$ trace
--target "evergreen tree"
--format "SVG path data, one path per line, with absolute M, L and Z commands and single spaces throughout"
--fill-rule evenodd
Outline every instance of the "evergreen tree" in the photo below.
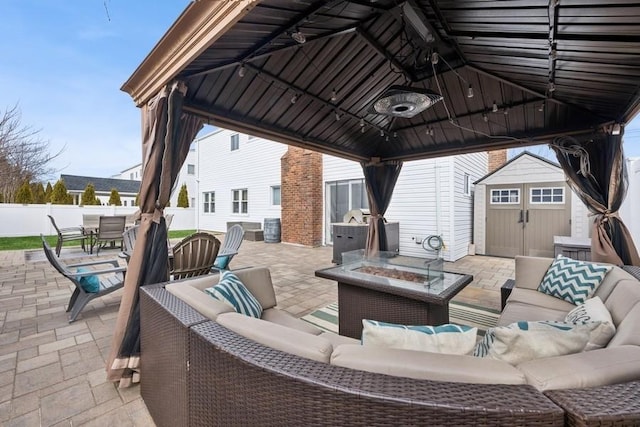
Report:
M 177 203 L 177 207 L 189 208 L 189 201 L 187 187 L 184 183 L 181 187 L 178 197 Z
M 122 205 L 119 193 L 118 193 L 117 189 L 113 188 L 112 187 L 109 201 L 109 205 L 121 206 Z
M 42 204 L 46 203 L 46 199 L 45 190 L 43 185 L 40 181 L 35 186 L 35 190 L 33 193 L 34 199 L 34 203 L 38 204 Z
M 134 201 L 135 206 L 139 206 L 139 193 L 137 193 L 135 199 L 135 203 Z
M 53 190 L 51 185 L 50 182 L 48 182 L 45 191 L 45 203 L 50 203 L 51 201 L 51 197 Z
M 52 191 L 50 200 L 52 204 L 71 204 L 69 195 L 63 180 L 59 179 L 55 184 Z
M 25 181 L 20 187 L 17 192 L 15 198 L 15 202 L 23 204 L 29 204 L 33 203 L 33 194 L 29 182 Z
M 95 205 L 99 204 L 96 197 L 94 185 L 92 183 L 88 183 L 82 195 L 81 202 L 82 205 L 86 206 L 91 205 Z

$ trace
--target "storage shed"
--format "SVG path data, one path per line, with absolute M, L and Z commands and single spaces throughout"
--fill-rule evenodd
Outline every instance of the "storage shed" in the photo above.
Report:
M 474 240 L 476 253 L 494 256 L 514 257 L 518 255 L 543 256 L 554 257 L 554 236 L 569 236 L 579 238 L 589 237 L 588 212 L 583 203 L 575 196 L 566 183 L 564 174 L 559 165 L 547 159 L 525 151 L 482 178 L 475 183 L 474 206 Z

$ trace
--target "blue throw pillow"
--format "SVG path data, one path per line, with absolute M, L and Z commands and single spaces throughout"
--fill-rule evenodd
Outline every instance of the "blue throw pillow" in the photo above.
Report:
M 225 270 L 227 267 L 229 263 L 229 256 L 218 256 L 215 260 L 213 266 L 218 269 L 221 270 Z
M 599 265 L 594 263 L 590 263 L 572 259 L 559 254 L 549 268 L 538 288 L 539 291 L 564 300 L 577 305 L 581 304 L 591 297 L 605 276 L 612 268 L 612 266 Z
M 223 271 L 218 284 L 210 288 L 207 288 L 203 291 L 215 298 L 232 306 L 236 312 L 257 318 L 261 317 L 263 309 L 260 303 L 249 291 L 235 274 L 229 271 Z
M 82 287 L 86 292 L 95 293 L 99 292 L 100 288 L 100 281 L 97 275 L 91 275 L 89 276 L 85 276 L 77 277 Z M 81 267 L 76 270 L 77 273 L 83 273 L 92 271 L 86 268 Z

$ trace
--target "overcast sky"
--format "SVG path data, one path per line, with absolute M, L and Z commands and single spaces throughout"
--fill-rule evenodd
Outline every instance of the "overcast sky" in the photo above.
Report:
M 187 0 L 1 0 L 0 16 L 0 112 L 18 104 L 22 114 L 22 124 L 40 130 L 40 137 L 50 142 L 51 153 L 64 149 L 53 165 L 60 173 L 108 177 L 140 162 L 140 113 L 128 95 L 119 89 L 188 4 Z M 627 128 L 625 150 L 627 156 L 640 156 L 640 119 Z M 539 155 L 544 149 L 530 148 Z

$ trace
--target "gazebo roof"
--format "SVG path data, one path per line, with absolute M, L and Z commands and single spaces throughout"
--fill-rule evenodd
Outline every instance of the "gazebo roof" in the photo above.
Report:
M 355 160 L 406 160 L 545 143 L 565 134 L 587 139 L 600 130 L 615 132 L 638 112 L 640 98 L 640 4 L 628 1 L 598 2 L 587 0 L 512 0 L 498 1 L 460 0 L 294 1 L 276 0 L 246 1 L 197 1 L 190 4 L 122 88 L 141 106 L 148 101 L 170 80 L 181 79 L 188 87 L 184 110 L 205 117 L 211 124 Z M 373 103 L 394 84 L 442 94 L 443 99 L 412 118 L 394 117 L 371 112 Z

